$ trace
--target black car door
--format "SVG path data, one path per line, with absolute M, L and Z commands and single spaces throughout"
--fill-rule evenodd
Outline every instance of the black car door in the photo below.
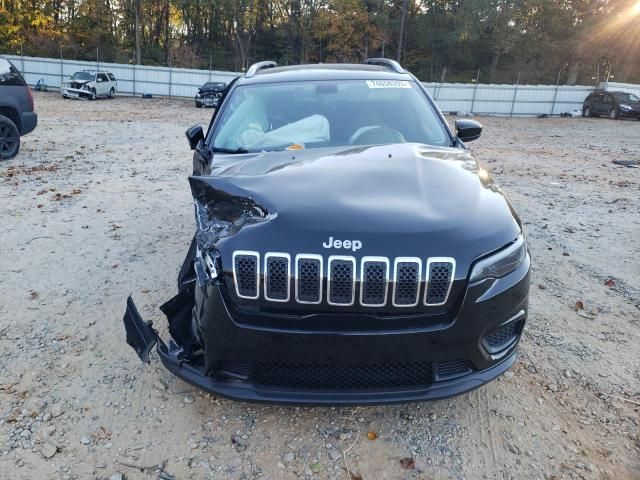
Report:
M 592 112 L 598 114 L 602 112 L 603 110 L 604 95 L 602 94 L 595 94 L 592 100 L 591 104 Z
M 608 114 L 611 110 L 615 108 L 615 101 L 613 95 L 609 94 L 605 95 L 605 100 L 603 104 L 603 113 L 607 113 Z

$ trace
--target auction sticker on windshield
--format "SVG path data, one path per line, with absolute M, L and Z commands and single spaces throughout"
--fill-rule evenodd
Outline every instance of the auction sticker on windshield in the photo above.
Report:
M 368 80 L 366 81 L 368 88 L 372 89 L 381 88 L 411 88 L 410 81 L 392 80 Z

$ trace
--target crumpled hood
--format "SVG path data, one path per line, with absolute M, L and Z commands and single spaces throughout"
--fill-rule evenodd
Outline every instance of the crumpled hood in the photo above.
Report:
M 417 144 L 385 145 L 387 146 L 333 148 L 293 152 L 263 153 L 229 156 L 215 156 L 212 176 L 190 178 L 196 204 L 200 211 L 200 228 L 217 219 L 231 220 L 232 226 L 221 233 L 218 228 L 214 242 L 225 258 L 232 249 L 298 253 L 355 254 L 349 250 L 324 247 L 330 237 L 341 240 L 358 240 L 362 246 L 357 255 L 410 256 L 453 256 L 468 264 L 479 256 L 503 246 L 517 237 L 520 228 L 511 207 L 487 173 L 480 169 L 470 151 L 454 148 L 440 148 Z
M 217 93 L 222 93 L 225 89 L 224 85 L 220 85 L 213 84 L 209 85 L 204 85 L 198 88 L 198 93 L 204 94 L 204 93 L 208 94 Z

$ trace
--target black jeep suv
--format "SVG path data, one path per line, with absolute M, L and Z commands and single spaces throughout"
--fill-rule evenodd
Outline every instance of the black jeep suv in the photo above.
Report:
M 588 96 L 583 103 L 583 114 L 585 117 L 605 115 L 612 119 L 616 119 L 621 117 L 636 118 L 640 121 L 640 98 L 634 94 L 616 91 L 595 91 Z
M 34 104 L 31 92 L 20 73 L 9 60 L 0 57 L 0 160 L 12 158 L 18 154 L 20 146 L 20 137 L 29 133 L 34 130 L 37 124 L 37 115 L 34 111 Z
M 129 297 L 124 320 L 128 342 L 145 362 L 154 344 L 165 367 L 183 379 L 215 394 L 246 400 L 306 404 L 369 404 L 425 400 L 451 396 L 479 387 L 506 371 L 515 362 L 517 346 L 528 314 L 530 260 L 520 220 L 487 171 L 481 168 L 463 142 L 479 138 L 482 126 L 471 120 L 457 120 L 454 134 L 423 85 L 395 61 L 371 58 L 363 65 L 304 65 L 279 68 L 274 62 L 259 62 L 230 84 L 205 134 L 199 125 L 186 132 L 194 153 L 194 171 L 189 180 L 195 207 L 196 233 L 178 277 L 178 294 L 162 306 L 172 339 L 165 344 L 150 323 L 145 323 Z

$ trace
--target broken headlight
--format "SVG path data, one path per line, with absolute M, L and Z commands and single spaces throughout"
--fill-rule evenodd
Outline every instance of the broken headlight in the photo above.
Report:
M 199 285 L 202 286 L 217 281 L 219 277 L 221 270 L 219 263 L 219 255 L 216 251 L 206 252 L 202 252 L 199 247 L 196 250 L 194 265 L 197 280 Z
M 474 283 L 488 279 L 496 279 L 501 278 L 512 272 L 518 268 L 526 258 L 527 250 L 523 235 L 521 233 L 512 244 L 495 254 L 476 263 L 472 270 L 470 278 L 470 283 Z

